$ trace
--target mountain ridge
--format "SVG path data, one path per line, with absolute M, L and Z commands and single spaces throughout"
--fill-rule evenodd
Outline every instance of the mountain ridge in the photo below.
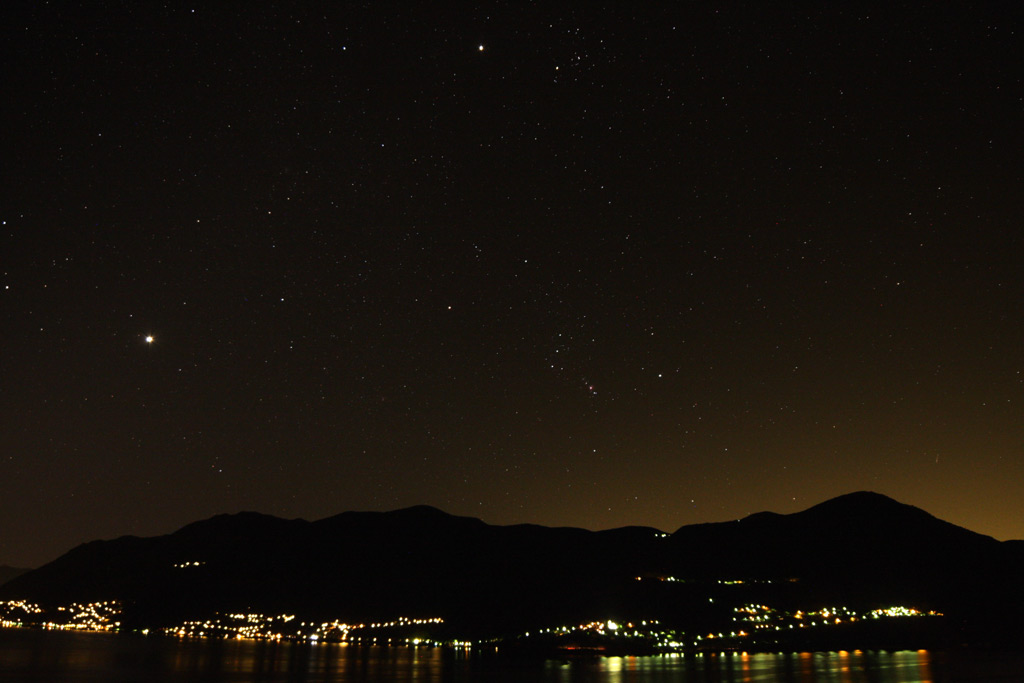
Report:
M 703 614 L 701 605 L 723 580 L 751 581 L 760 586 L 750 599 L 840 601 L 867 604 L 904 601 L 950 612 L 965 623 L 985 622 L 993 599 L 1024 607 L 1016 577 L 1024 570 L 1024 543 L 1001 542 L 940 520 L 920 509 L 871 492 L 855 492 L 788 514 L 758 512 L 738 520 L 683 526 L 670 534 L 648 527 L 630 526 L 598 531 L 524 524 L 500 526 L 422 505 L 385 512 L 345 512 L 312 522 L 248 512 L 219 515 L 189 524 L 168 535 L 145 538 L 131 537 L 81 544 L 56 560 L 0 586 L 0 598 L 52 603 L 118 599 L 128 605 L 127 623 L 146 625 L 173 623 L 197 614 L 238 611 L 282 612 L 370 620 L 413 612 L 440 616 L 455 627 L 483 635 L 560 620 L 577 621 L 635 612 L 666 619 Z

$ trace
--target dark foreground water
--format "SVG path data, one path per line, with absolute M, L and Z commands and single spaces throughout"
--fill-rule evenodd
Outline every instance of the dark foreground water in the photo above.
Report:
M 212 640 L 186 640 L 24 630 L 0 630 L 0 681 L 227 682 L 293 683 L 410 681 L 447 683 L 457 681 L 540 681 L 613 683 L 692 682 L 738 683 L 797 682 L 943 683 L 949 681 L 1024 681 L 1024 655 L 994 652 L 850 652 L 730 655 L 694 657 L 609 657 L 565 661 L 512 659 L 498 656 L 421 647 L 388 648 Z

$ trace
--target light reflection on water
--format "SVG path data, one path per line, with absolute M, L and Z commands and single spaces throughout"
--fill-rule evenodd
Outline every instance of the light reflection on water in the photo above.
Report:
M 853 651 L 779 654 L 715 654 L 685 657 L 599 657 L 561 660 L 519 659 L 424 647 L 362 647 L 333 644 L 316 645 L 228 640 L 182 640 L 96 634 L 0 630 L 0 681 L 146 681 L 170 683 L 180 681 L 278 683 L 336 683 L 398 681 L 422 683 L 542 681 L 565 683 L 943 683 L 954 680 L 1014 680 L 1023 668 L 1020 653 L 999 659 L 990 653 L 979 659 L 967 653 Z
M 932 674 L 932 653 L 922 650 L 914 652 L 871 652 L 853 651 L 776 654 L 733 653 L 692 657 L 612 657 L 595 660 L 600 676 L 584 680 L 599 680 L 605 683 L 624 683 L 634 681 L 678 681 L 682 683 L 713 681 L 736 683 L 763 683 L 779 681 L 801 683 L 854 683 L 865 681 L 884 683 L 937 683 Z M 559 680 L 580 681 L 570 672 Z M 564 662 L 559 665 L 563 670 L 570 668 Z

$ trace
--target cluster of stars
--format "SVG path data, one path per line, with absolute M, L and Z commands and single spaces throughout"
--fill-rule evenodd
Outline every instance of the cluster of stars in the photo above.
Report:
M 335 9 L 274 5 L 242 17 L 210 8 L 88 7 L 70 17 L 43 3 L 0 9 L 9 35 L 7 164 L 0 242 L 5 366 L 0 481 L 21 482 L 0 506 L 17 525 L 8 544 L 34 546 L 31 564 L 89 537 L 163 530 L 203 515 L 242 508 L 316 519 L 345 507 L 381 509 L 429 502 L 498 522 L 527 521 L 597 527 L 644 523 L 668 529 L 757 509 L 794 510 L 793 497 L 822 499 L 854 489 L 877 489 L 999 538 L 1024 534 L 993 501 L 1024 499 L 1012 462 L 1020 433 L 1021 251 L 1017 49 L 999 9 L 914 14 L 901 4 L 868 19 L 829 4 L 803 14 L 672 3 L 579 12 L 561 6 L 434 8 L 430 20 L 369 5 Z M 54 533 L 17 512 L 43 508 L 80 524 Z M 685 503 L 698 491 L 719 507 L 692 512 Z M 948 493 L 969 479 L 971 501 L 949 502 Z M 634 500 L 644 502 L 609 514 L 605 500 Z

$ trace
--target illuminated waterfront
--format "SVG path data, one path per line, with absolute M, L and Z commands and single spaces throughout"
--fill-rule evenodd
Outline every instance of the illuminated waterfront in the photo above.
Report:
M 134 632 L 185 638 L 303 641 L 311 643 L 337 642 L 356 645 L 420 645 L 465 648 L 476 646 L 521 649 L 550 652 L 583 650 L 608 654 L 662 654 L 731 651 L 770 651 L 779 648 L 783 641 L 759 639 L 762 630 L 777 633 L 803 629 L 814 631 L 856 622 L 943 616 L 935 611 L 924 612 L 913 607 L 893 606 L 859 613 L 846 607 L 826 607 L 811 611 L 779 611 L 764 605 L 749 604 L 732 608 L 731 629 L 692 634 L 664 626 L 657 619 L 620 623 L 609 619 L 578 624 L 536 628 L 508 637 L 491 638 L 476 642 L 451 636 L 439 637 L 434 629 L 445 623 L 441 617 L 397 617 L 389 620 L 365 623 L 348 623 L 337 619 L 330 621 L 305 621 L 292 614 L 267 615 L 259 613 L 216 613 L 207 618 L 190 620 L 153 630 L 145 628 Z M 56 607 L 48 611 L 30 601 L 0 601 L 0 628 L 121 632 L 122 604 L 117 600 Z

